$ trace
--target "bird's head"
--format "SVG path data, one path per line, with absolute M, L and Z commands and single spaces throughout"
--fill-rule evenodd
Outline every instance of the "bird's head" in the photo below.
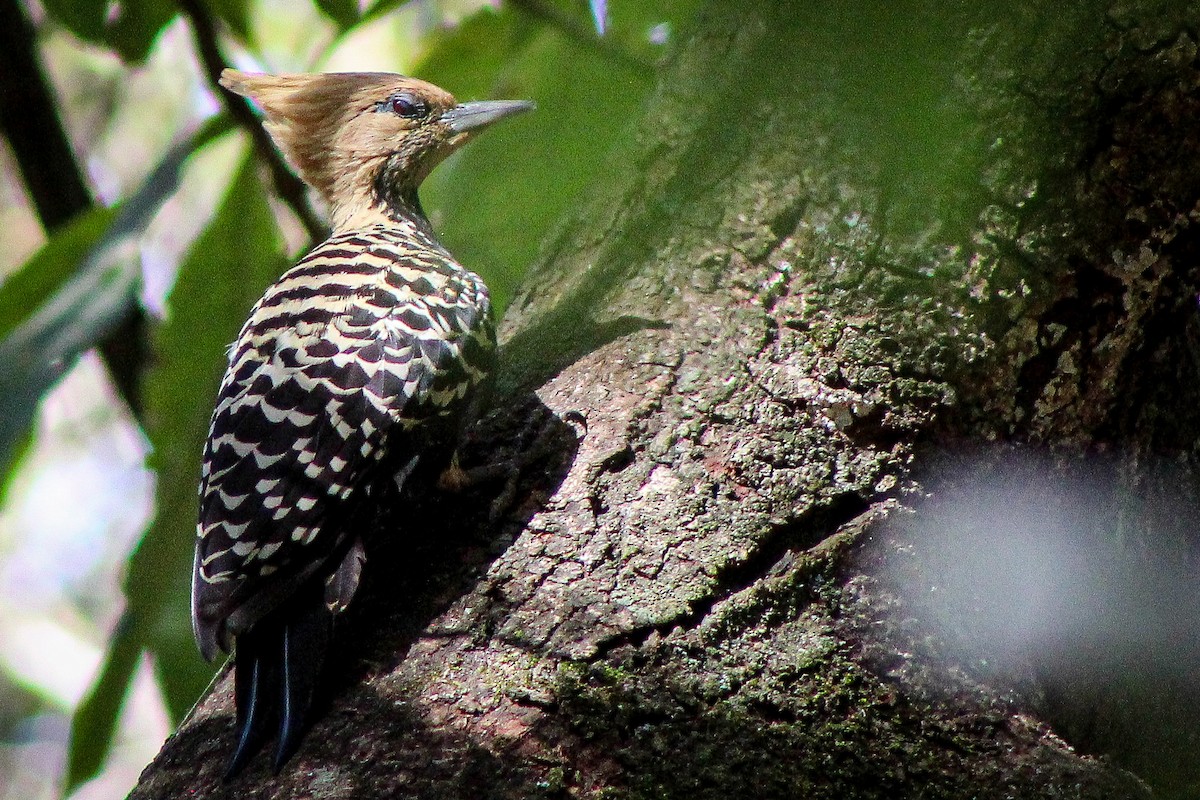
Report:
M 458 103 L 451 94 L 427 82 L 390 73 L 247 74 L 228 68 L 221 75 L 221 85 L 254 101 L 264 111 L 267 131 L 304 180 L 320 192 L 329 205 L 334 231 L 361 226 L 390 213 L 420 214 L 416 188 L 439 162 L 492 122 L 534 107 L 526 101 L 487 101 Z

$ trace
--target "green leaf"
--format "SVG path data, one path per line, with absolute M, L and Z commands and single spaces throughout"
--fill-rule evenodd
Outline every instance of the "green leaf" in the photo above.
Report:
M 214 219 L 189 249 L 170 297 L 168 318 L 153 338 L 153 367 L 145 380 L 146 426 L 153 448 L 150 462 L 157 475 L 155 520 L 131 557 L 124 589 L 131 612 L 146 622 L 147 646 L 154 654 L 174 716 L 183 714 L 206 684 L 212 672 L 201 660 L 191 639 L 188 617 L 191 564 L 197 512 L 196 492 L 202 450 L 217 389 L 227 361 L 226 352 L 254 303 L 288 265 L 280 232 L 257 174 L 257 162 L 249 154 L 239 169 Z
M 660 0 L 654 3 L 619 2 L 609 4 L 608 10 L 609 18 L 604 38 L 614 39 L 635 56 L 653 61 L 663 55 L 664 47 L 672 37 L 678 37 L 692 22 L 702 6 L 701 0 Z
M 107 0 L 43 0 L 42 4 L 50 18 L 61 24 L 77 36 L 88 41 L 99 42 L 103 39 Z
M 338 25 L 339 29 L 344 31 L 358 23 L 360 19 L 359 8 L 357 0 L 315 0 L 316 6 L 328 17 Z
M 105 42 L 119 53 L 126 62 L 139 63 L 144 60 L 161 30 L 173 19 L 177 12 L 175 4 L 166 0 L 120 0 L 118 15 L 107 23 L 105 34 Z
M 14 729 L 43 712 L 54 708 L 56 704 L 46 697 L 42 688 L 27 685 L 25 680 L 8 672 L 0 672 L 0 728 L 7 742 L 12 742 Z
M 140 272 L 136 259 L 117 256 L 111 257 L 105 248 L 97 247 L 77 274 L 64 284 L 52 297 L 12 330 L 0 344 L 0 362 L 6 365 L 0 373 L 0 397 L 4 398 L 4 413 L 0 414 L 0 474 L 9 474 L 17 449 L 26 438 L 42 397 L 74 362 L 76 357 L 114 328 L 135 301 Z
M 250 42 L 252 38 L 252 28 L 250 22 L 249 0 L 205 0 L 211 13 L 224 21 L 238 38 L 245 42 Z
M 33 431 L 27 428 L 24 434 L 20 436 L 10 445 L 9 467 L 6 471 L 0 472 L 0 508 L 6 508 L 12 496 L 12 492 L 17 483 L 16 479 L 21 472 L 22 466 L 34 451 L 35 439 Z
M 192 541 L 188 541 L 182 566 L 186 568 L 175 572 L 175 579 L 164 594 L 164 604 L 157 610 L 156 623 L 147 637 L 148 645 L 154 654 L 155 674 L 173 724 L 177 726 L 213 679 L 214 667 L 199 657 L 190 622 L 190 572 Z M 193 528 L 195 513 L 193 508 Z
M 399 7 L 407 4 L 410 0 L 378 0 L 373 4 L 368 6 L 362 15 L 361 20 L 365 22 L 373 21 L 381 17 L 386 15 Z
M 427 52 L 414 72 L 424 78 L 439 84 L 461 99 L 476 99 L 489 96 L 496 91 L 506 68 L 533 36 L 544 28 L 541 24 L 528 24 L 525 19 L 506 8 L 498 11 L 486 8 L 462 21 L 457 27 L 436 30 L 427 37 Z
M 30 315 L 30 311 L 42 305 L 72 276 L 80 263 L 107 231 L 117 213 L 117 208 L 96 207 L 81 213 L 55 232 L 48 242 L 21 267 L 0 285 L 0 339 L 9 336 L 18 325 Z
M 176 5 L 168 0 L 122 0 L 114 6 L 116 14 L 109 14 L 110 3 L 105 0 L 45 0 L 44 5 L 50 17 L 62 24 L 77 36 L 87 41 L 115 49 L 127 62 L 138 63 L 144 60 L 159 33 L 177 12 Z
M 182 163 L 189 154 L 228 128 L 227 120 L 212 120 L 188 139 L 170 150 L 136 193 L 116 209 L 98 209 L 73 220 L 0 289 L 0 307 L 7 335 L 0 343 L 0 355 L 7 367 L 0 375 L 0 396 L 5 397 L 6 413 L 0 415 L 0 474 L 10 476 L 16 456 L 29 445 L 29 430 L 42 395 L 74 359 L 111 328 L 134 302 L 140 272 L 137 260 L 112 254 L 141 231 L 164 200 L 174 192 Z M 146 636 L 135 627 L 136 618 L 126 615 L 113 635 L 104 666 L 91 692 L 74 714 L 66 783 L 72 788 L 92 777 L 99 769 L 110 746 L 114 726 Z M 24 301 L 26 317 L 12 324 Z
M 118 623 L 111 637 L 107 654 L 99 676 L 88 695 L 76 709 L 72 721 L 64 796 L 98 773 L 109 750 L 121 707 L 136 669 L 142 649 L 131 620 L 126 613 Z

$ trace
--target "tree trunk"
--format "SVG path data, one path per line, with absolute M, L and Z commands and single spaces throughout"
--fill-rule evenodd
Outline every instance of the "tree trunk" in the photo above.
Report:
M 1197 727 L 1187 674 L 1197 664 L 1192 591 L 1146 605 L 1160 651 L 1100 624 L 1127 579 L 1160 600 L 1158 574 L 1183 575 L 1197 548 L 1187 518 L 1198 425 L 1196 321 L 1200 91 L 1195 22 L 1149 4 L 1022 4 L 948 11 L 934 2 L 834 4 L 714 2 L 667 63 L 660 87 L 611 162 L 610 178 L 555 235 L 505 317 L 498 407 L 476 430 L 465 461 L 535 453 L 516 484 L 491 483 L 458 498 L 417 490 L 384 512 L 369 551 L 367 586 L 341 628 L 331 704 L 278 778 L 261 761 L 228 786 L 219 777 L 233 740 L 230 681 L 224 679 L 147 770 L 132 797 L 969 797 L 1149 797 L 1128 766 L 1168 794 L 1200 779 L 1183 744 Z

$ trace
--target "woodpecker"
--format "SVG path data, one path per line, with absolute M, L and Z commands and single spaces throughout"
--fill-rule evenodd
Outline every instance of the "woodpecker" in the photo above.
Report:
M 460 265 L 436 238 L 418 200 L 418 185 L 439 162 L 489 124 L 533 107 L 525 101 L 457 102 L 449 93 L 424 81 L 386 73 L 259 75 L 225 69 L 220 84 L 256 103 L 264 111 L 266 128 L 291 165 L 327 201 L 333 232 L 264 292 L 231 348 L 203 455 L 192 593 L 192 627 L 202 656 L 211 661 L 219 650 L 233 653 L 237 739 L 225 778 L 238 774 L 275 729 L 274 767 L 276 774 L 299 746 L 321 674 L 334 616 L 348 606 L 357 588 L 366 555 L 360 535 L 364 505 L 375 484 L 402 480 L 422 455 L 448 436 L 489 369 L 496 343 L 487 288 L 479 276 Z

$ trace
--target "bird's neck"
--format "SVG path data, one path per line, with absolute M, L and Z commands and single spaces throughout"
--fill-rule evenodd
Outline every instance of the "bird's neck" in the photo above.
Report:
M 395 159 L 389 159 L 382 164 L 366 164 L 354 173 L 348 173 L 345 180 L 336 187 L 336 199 L 331 198 L 331 219 L 334 233 L 377 226 L 405 229 L 416 228 L 432 237 L 432 227 L 422 208 L 417 191 L 419 180 L 408 165 Z
M 431 226 L 421 204 L 416 187 L 402 191 L 388 192 L 381 191 L 378 195 L 378 201 L 383 214 L 390 220 L 403 225 L 411 224 L 423 229 L 431 231 Z
M 432 226 L 422 208 L 415 190 L 410 193 L 382 196 L 376 193 L 364 193 L 357 198 L 358 202 L 334 204 L 331 211 L 333 233 L 337 233 L 380 226 L 401 229 L 416 229 L 433 237 Z

